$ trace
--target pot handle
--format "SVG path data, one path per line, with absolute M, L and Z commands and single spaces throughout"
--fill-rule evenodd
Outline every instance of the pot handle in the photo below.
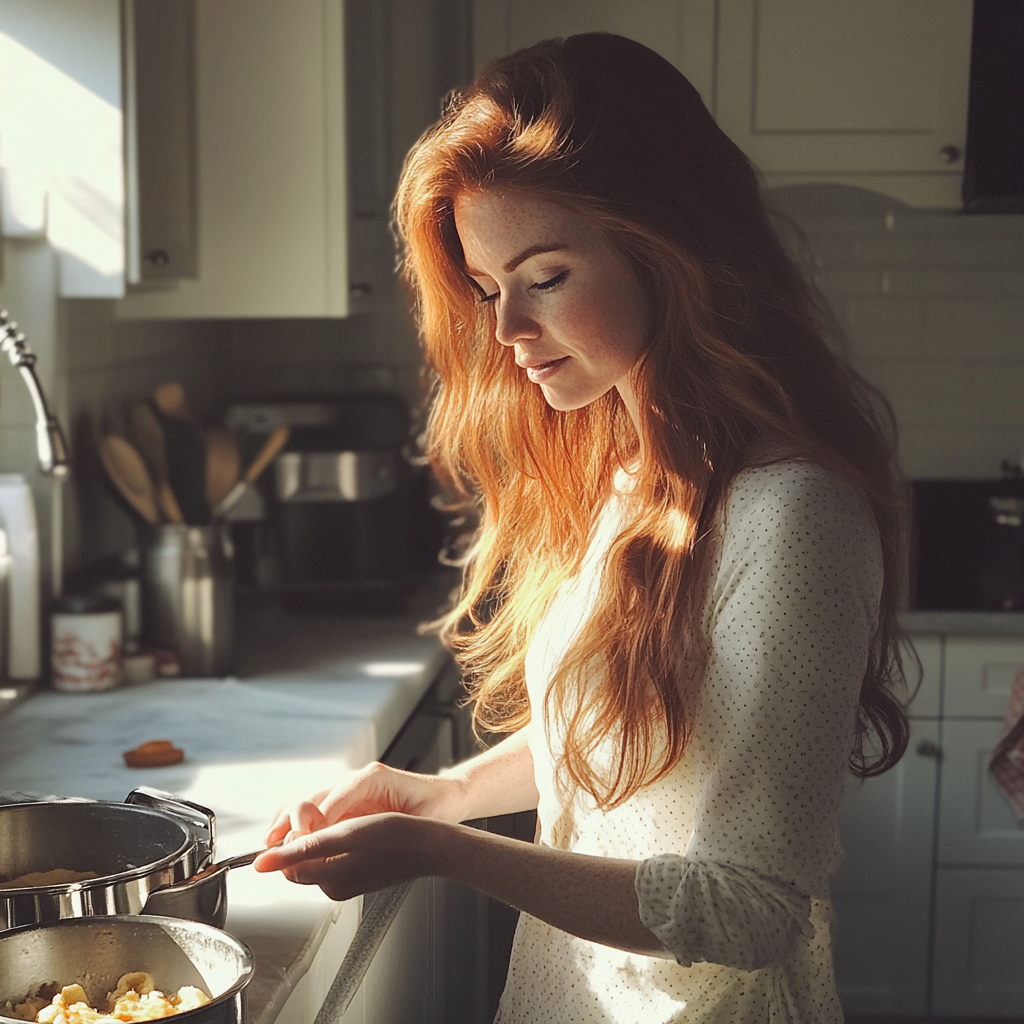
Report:
M 123 803 L 149 807 L 171 816 L 183 824 L 194 837 L 197 847 L 197 861 L 195 871 L 201 870 L 213 862 L 216 837 L 216 816 L 212 810 L 202 805 L 175 795 L 147 786 L 141 786 L 131 791 L 125 799 Z

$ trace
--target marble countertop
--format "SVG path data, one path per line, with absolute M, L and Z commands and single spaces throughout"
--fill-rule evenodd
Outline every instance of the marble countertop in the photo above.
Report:
M 908 611 L 900 614 L 900 621 L 904 629 L 910 633 L 979 636 L 1024 636 L 1024 612 L 974 611 Z
M 382 755 L 445 665 L 448 657 L 434 638 L 416 634 L 416 623 L 426 617 L 422 602 L 405 615 L 372 617 L 286 614 L 264 600 L 240 609 L 238 676 L 224 680 L 169 680 L 87 696 L 37 690 L 0 718 L 0 790 L 121 801 L 135 786 L 146 785 L 200 802 L 217 814 L 218 859 L 261 847 L 265 829 L 280 807 L 329 783 L 342 770 L 357 768 Z M 316 889 L 293 885 L 281 877 L 238 868 L 228 874 L 228 930 L 251 945 L 258 965 L 248 991 L 250 1024 L 309 1024 L 324 999 L 360 922 L 361 899 L 335 905 Z M 149 739 L 169 739 L 186 752 L 182 764 L 157 769 L 128 769 L 120 754 Z

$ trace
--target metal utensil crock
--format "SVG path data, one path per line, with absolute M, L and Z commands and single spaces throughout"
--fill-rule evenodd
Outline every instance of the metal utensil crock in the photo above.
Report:
M 82 916 L 142 914 L 150 896 L 156 890 L 182 882 L 207 866 L 212 861 L 216 824 L 212 811 L 146 788 L 133 791 L 126 803 L 45 801 L 0 806 L 0 882 L 26 873 L 60 868 L 96 872 L 99 877 L 71 884 L 0 889 L 0 930 Z
M 245 990 L 254 970 L 254 955 L 246 945 L 225 932 L 197 922 L 161 917 L 113 917 L 61 921 L 53 924 L 19 928 L 0 934 L 0 1006 L 8 1000 L 20 1001 L 46 983 L 81 983 L 95 1006 L 105 1006 L 106 993 L 113 990 L 122 974 L 144 970 L 153 976 L 157 988 L 166 993 L 194 984 L 212 997 L 208 1005 L 174 1016 L 182 1024 L 243 1024 L 245 1016 Z M 23 1024 L 5 1016 L 0 1013 L 0 1024 Z
M 183 674 L 197 677 L 224 676 L 230 669 L 233 634 L 233 554 L 228 530 L 224 524 L 204 527 L 166 524 L 151 530 L 145 547 L 142 570 L 142 595 L 145 638 L 152 644 L 172 649 L 177 653 Z

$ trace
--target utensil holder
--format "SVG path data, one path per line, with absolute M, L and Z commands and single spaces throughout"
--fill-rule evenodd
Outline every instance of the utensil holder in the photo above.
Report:
M 232 658 L 234 606 L 233 552 L 229 532 L 223 524 L 201 527 L 165 523 L 150 531 L 145 541 L 142 569 L 144 636 L 151 645 L 173 649 L 177 653 L 183 675 L 195 677 L 224 676 L 230 671 Z

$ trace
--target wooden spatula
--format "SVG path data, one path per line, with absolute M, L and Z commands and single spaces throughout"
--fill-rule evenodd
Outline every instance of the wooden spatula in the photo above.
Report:
M 100 442 L 100 456 L 105 470 L 120 494 L 147 524 L 156 525 L 161 522 L 154 486 L 144 462 L 137 450 L 123 437 L 111 434 L 102 438 Z
M 184 522 L 183 514 L 170 484 L 163 428 L 152 405 L 144 401 L 132 404 L 126 413 L 134 443 L 147 466 L 153 479 L 158 504 L 167 522 L 180 524 Z

